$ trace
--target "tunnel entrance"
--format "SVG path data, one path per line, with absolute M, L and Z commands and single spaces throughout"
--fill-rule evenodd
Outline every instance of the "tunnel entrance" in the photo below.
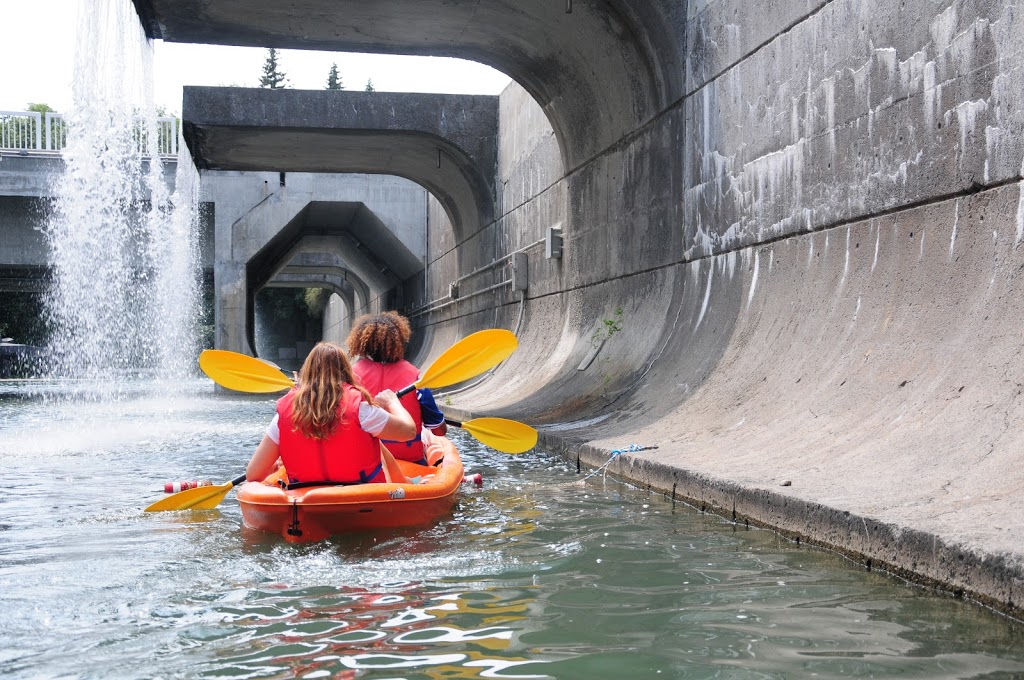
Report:
M 259 356 L 281 361 L 301 360 L 316 341 L 343 342 L 353 320 L 358 315 L 401 306 L 408 290 L 422 288 L 423 261 L 409 246 L 422 253 L 423 234 L 404 234 L 401 239 L 368 207 L 360 202 L 315 201 L 309 203 L 258 251 L 245 265 L 249 289 L 247 311 L 250 343 Z
M 279 365 L 286 370 L 297 370 L 312 347 L 323 338 L 323 321 L 332 293 L 324 288 L 310 287 L 275 287 L 265 287 L 255 297 L 255 342 L 258 355 Z

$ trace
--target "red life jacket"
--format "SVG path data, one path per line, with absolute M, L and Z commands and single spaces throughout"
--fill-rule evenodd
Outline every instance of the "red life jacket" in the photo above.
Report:
M 277 402 L 280 435 L 279 450 L 282 461 L 287 471 L 290 484 L 312 485 L 317 482 L 347 483 L 382 482 L 386 480 L 382 471 L 379 441 L 361 428 L 359 421 L 359 406 L 363 399 L 362 393 L 350 385 L 344 385 L 342 401 L 339 407 L 340 420 L 332 435 L 322 441 L 307 437 L 296 430 L 293 418 L 293 400 L 297 390 L 292 390 Z
M 419 371 L 413 364 L 404 360 L 393 363 L 381 363 L 363 357 L 352 366 L 355 375 L 372 396 L 385 389 L 396 391 L 415 383 L 419 376 Z M 416 391 L 414 390 L 401 398 L 400 402 L 413 418 L 417 433 L 414 439 L 407 441 L 381 440 L 392 454 L 398 459 L 417 462 L 424 458 L 424 448 L 421 441 L 422 415 Z

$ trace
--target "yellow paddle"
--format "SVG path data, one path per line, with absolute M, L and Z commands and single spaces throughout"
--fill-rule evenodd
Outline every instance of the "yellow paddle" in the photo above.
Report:
M 521 422 L 495 417 L 485 417 L 462 422 L 447 418 L 444 421 L 449 425 L 465 429 L 470 434 L 479 441 L 496 450 L 512 454 L 521 453 L 535 447 L 538 437 L 537 430 Z
M 496 366 L 510 356 L 517 349 L 518 341 L 512 332 L 502 329 L 489 329 L 476 332 L 458 341 L 431 363 L 420 379 L 413 384 L 398 391 L 399 398 L 417 388 L 437 388 L 449 386 L 472 378 Z
M 502 362 L 516 350 L 518 343 L 514 334 L 504 329 L 490 329 L 474 333 L 457 342 L 438 357 L 415 383 L 398 391 L 398 396 L 402 396 L 417 388 L 439 388 L 462 382 L 478 375 Z M 263 361 L 246 355 L 224 350 L 204 350 L 199 357 L 200 368 L 218 384 L 232 390 L 250 393 L 271 393 L 289 389 L 294 386 L 293 381 L 282 372 Z
M 250 393 L 271 393 L 289 389 L 293 386 L 294 382 L 278 369 L 260 360 L 246 355 L 224 350 L 208 349 L 202 352 L 199 358 L 200 368 L 220 386 L 236 391 Z
M 144 508 L 146 512 L 153 512 L 192 509 L 197 510 L 206 510 L 216 508 L 231 489 L 245 481 L 247 475 L 243 474 L 225 484 L 214 486 L 207 486 L 190 489 L 173 494 Z
M 291 379 L 257 359 L 244 355 L 226 351 L 208 350 L 199 358 L 204 372 L 218 384 L 237 390 L 250 386 L 254 392 L 276 391 L 291 388 L 294 384 Z M 499 451 L 510 453 L 520 453 L 533 447 L 537 440 L 537 431 L 528 425 L 507 419 L 486 417 L 462 422 L 446 418 L 447 424 L 464 429 L 481 442 Z M 398 394 L 408 393 L 418 385 L 427 387 L 440 386 L 468 379 L 463 376 L 471 365 L 471 361 L 464 361 L 458 364 L 458 370 L 463 372 L 436 370 L 440 362 L 450 367 L 453 362 L 446 359 L 460 343 L 444 353 L 430 366 L 416 385 L 401 389 Z M 482 353 L 478 353 L 475 366 L 486 366 Z M 454 381 L 445 382 L 446 376 L 456 376 Z M 469 340 L 480 334 L 473 334 L 464 340 Z M 472 351 L 477 352 L 477 345 L 471 345 Z M 268 386 L 281 385 L 271 390 Z M 478 371 L 487 370 L 487 366 Z

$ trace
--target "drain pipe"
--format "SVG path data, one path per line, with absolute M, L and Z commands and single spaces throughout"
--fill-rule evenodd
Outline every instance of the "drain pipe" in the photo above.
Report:
M 460 284 L 483 273 L 490 271 L 512 259 L 517 255 L 525 252 L 535 247 L 546 243 L 548 239 L 545 237 L 509 253 L 452 281 L 449 285 L 449 291 L 447 295 L 430 301 L 411 311 L 407 316 L 412 318 L 443 309 L 456 303 L 460 300 L 464 300 L 514 284 L 515 276 L 488 287 L 460 296 L 458 289 Z

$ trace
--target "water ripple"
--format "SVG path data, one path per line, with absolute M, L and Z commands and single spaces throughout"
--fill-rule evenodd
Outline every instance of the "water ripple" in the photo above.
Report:
M 452 516 L 427 529 L 347 536 L 301 547 L 244 527 L 232 496 L 209 513 L 141 513 L 167 479 L 230 479 L 242 469 L 272 412 L 272 400 L 217 398 L 199 392 L 168 404 L 153 395 L 122 403 L 85 405 L 78 415 L 61 400 L 0 399 L 0 442 L 8 472 L 0 506 L 0 675 L 6 677 L 161 678 L 225 677 L 236 678 L 753 678 L 895 676 L 912 678 L 1011 677 L 1024 673 L 1022 626 L 960 601 L 937 597 L 879 574 L 865 573 L 836 556 L 795 546 L 768 532 L 745 530 L 600 477 L 580 483 L 572 468 L 539 452 L 510 456 L 486 450 L 466 437 L 457 440 L 468 469 L 483 472 L 483 488 L 466 488 Z

